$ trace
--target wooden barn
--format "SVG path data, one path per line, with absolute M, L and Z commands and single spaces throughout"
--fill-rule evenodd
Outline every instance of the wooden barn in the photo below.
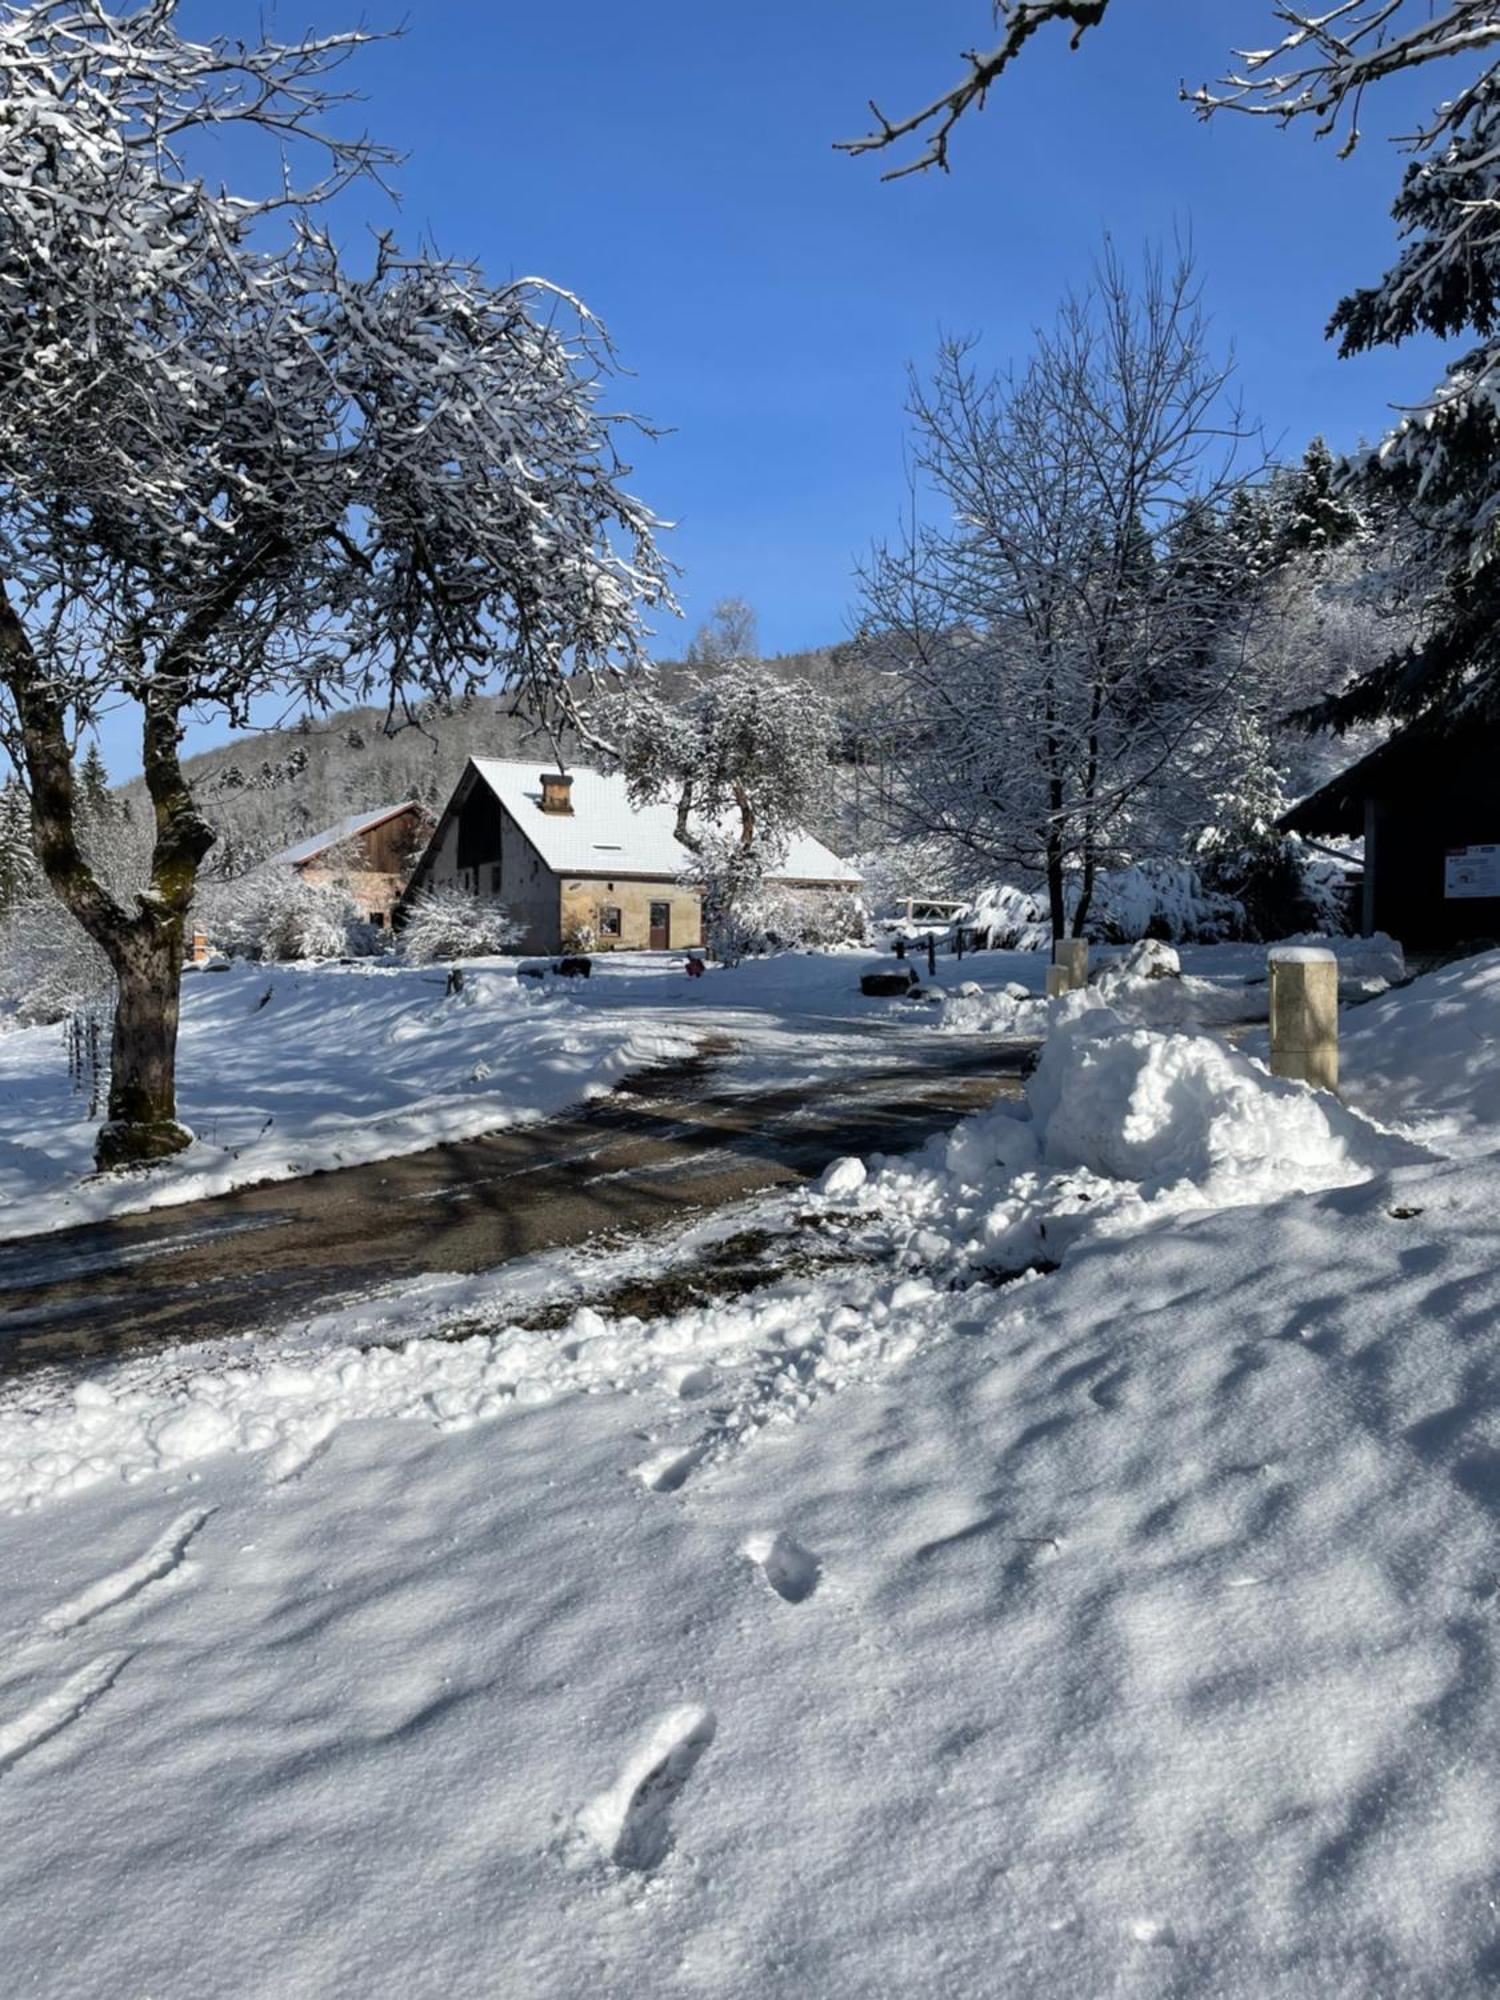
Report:
M 539 771 L 535 764 L 471 758 L 410 880 L 407 899 L 429 888 L 458 888 L 502 904 L 523 928 L 522 950 L 549 953 L 569 946 L 594 950 L 678 950 L 702 944 L 700 895 L 678 879 L 692 857 L 676 836 L 676 810 L 671 804 L 632 806 L 623 776 L 578 766 L 570 772 Z M 785 863 L 773 879 L 792 889 L 857 893 L 860 877 L 818 840 L 804 834 L 793 840 Z
M 271 857 L 271 865 L 293 869 L 312 885 L 335 884 L 347 887 L 367 918 L 381 928 L 389 925 L 413 864 L 431 827 L 431 816 L 418 801 L 408 801 L 352 815 Z
M 1280 824 L 1289 831 L 1312 837 L 1364 838 L 1363 932 L 1385 931 L 1412 949 L 1436 949 L 1500 936 L 1500 724 L 1476 722 L 1454 732 L 1430 722 L 1410 725 L 1287 813 Z

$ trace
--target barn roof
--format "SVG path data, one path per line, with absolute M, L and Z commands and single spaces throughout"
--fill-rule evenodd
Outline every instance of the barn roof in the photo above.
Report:
M 293 867 L 300 866 L 344 842 L 371 830 L 399 815 L 418 806 L 419 801 L 407 800 L 397 804 L 347 816 L 336 824 L 284 849 L 269 858 L 272 863 Z
M 558 874 L 648 876 L 675 880 L 691 857 L 675 834 L 676 807 L 668 802 L 638 806 L 631 804 L 624 775 L 582 766 L 572 767 L 571 814 L 541 811 L 541 771 L 536 763 L 473 759 L 473 768 L 531 842 L 547 867 Z M 793 837 L 784 861 L 772 874 L 773 880 L 858 886 L 861 877 L 824 844 L 808 834 Z
M 1409 724 L 1286 812 L 1277 823 L 1285 830 L 1299 834 L 1353 836 L 1363 835 L 1366 798 L 1387 796 L 1413 798 L 1445 784 L 1455 757 L 1466 757 L 1476 746 L 1476 730 L 1484 736 L 1485 724 L 1475 724 L 1456 736 L 1452 724 L 1438 715 Z M 1492 754 L 1494 731 L 1490 724 L 1484 754 Z

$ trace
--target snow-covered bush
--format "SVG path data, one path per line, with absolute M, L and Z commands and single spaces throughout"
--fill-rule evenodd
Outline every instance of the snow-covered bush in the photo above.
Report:
M 1207 886 L 1195 867 L 1171 860 L 1148 859 L 1100 873 L 1084 927 L 1086 935 L 1099 942 L 1128 942 L 1147 937 L 1176 942 L 1218 943 L 1241 935 L 1245 913 L 1235 898 Z
M 1339 933 L 1348 930 L 1352 869 L 1311 851 L 1299 840 L 1262 825 L 1239 829 L 1208 827 L 1198 841 L 1197 856 L 1203 879 L 1212 892 L 1240 906 L 1243 921 L 1235 935 L 1258 940 L 1275 939 L 1306 928 Z
M 1039 949 L 1051 942 L 1051 934 L 1038 899 L 1028 892 L 1007 883 L 992 883 L 981 888 L 971 901 L 964 925 L 977 932 L 980 944 L 993 949 Z
M 859 897 L 835 890 L 800 890 L 772 882 L 742 911 L 742 923 L 748 936 L 756 939 L 750 948 L 757 951 L 796 950 L 828 950 L 865 944 L 870 936 L 868 912 Z
M 51 1024 L 76 1015 L 104 1017 L 113 1007 L 114 979 L 108 960 L 61 904 L 44 892 L 19 899 L 0 921 L 0 1011 L 22 1025 Z
M 1168 860 L 1150 859 L 1101 872 L 1096 878 L 1083 933 L 1094 942 L 1123 943 L 1149 936 L 1173 942 L 1219 942 L 1243 935 L 1244 913 L 1235 899 L 1207 886 L 1195 867 Z M 1032 892 L 1004 882 L 985 885 L 973 896 L 965 922 L 988 948 L 1035 950 L 1051 948 L 1051 924 L 1043 902 Z M 1071 876 L 1065 887 L 1070 920 L 1078 907 L 1081 883 Z
M 281 961 L 336 957 L 371 951 L 374 935 L 348 890 L 340 885 L 309 884 L 297 871 L 272 866 L 232 883 L 214 884 L 200 897 L 193 920 L 206 929 L 214 946 L 231 956 L 256 960 Z
M 414 898 L 401 933 L 403 954 L 409 962 L 418 964 L 500 954 L 517 945 L 523 932 L 502 906 L 457 889 L 433 889 Z

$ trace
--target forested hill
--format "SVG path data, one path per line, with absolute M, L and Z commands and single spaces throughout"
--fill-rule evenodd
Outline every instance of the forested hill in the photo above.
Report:
M 539 769 L 553 758 L 547 736 L 512 711 L 508 697 L 479 697 L 448 715 L 434 714 L 388 735 L 384 709 L 360 708 L 308 720 L 284 729 L 246 735 L 185 760 L 185 769 L 203 809 L 220 834 L 206 871 L 215 876 L 239 875 L 278 850 L 351 814 L 412 797 L 439 809 L 450 794 L 468 756 L 537 759 Z M 803 679 L 823 690 L 846 716 L 864 709 L 868 676 L 848 645 L 780 656 L 764 664 L 777 679 Z M 664 662 L 657 669 L 663 692 L 672 695 L 689 670 L 680 662 Z M 144 786 L 138 778 L 122 790 L 145 811 Z M 813 829 L 834 836 L 840 827 Z

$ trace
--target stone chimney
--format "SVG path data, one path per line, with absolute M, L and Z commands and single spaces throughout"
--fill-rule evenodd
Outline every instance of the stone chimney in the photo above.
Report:
M 560 815 L 571 815 L 573 811 L 571 800 L 572 775 L 560 772 L 544 772 L 541 776 L 542 796 L 540 809 L 545 813 Z

